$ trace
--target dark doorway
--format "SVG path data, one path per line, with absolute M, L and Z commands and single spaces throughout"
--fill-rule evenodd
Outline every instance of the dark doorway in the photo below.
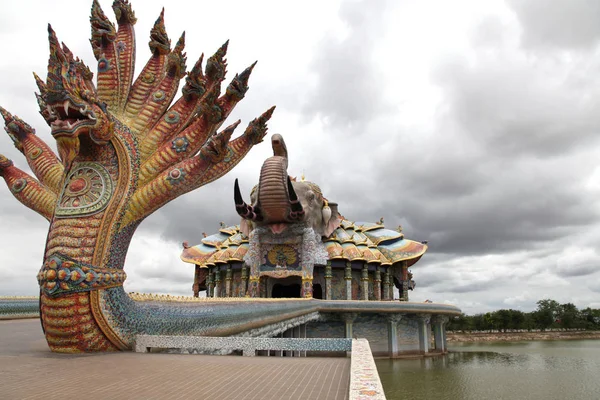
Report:
M 272 298 L 301 298 L 301 284 L 293 284 L 285 285 L 277 283 L 273 286 L 272 291 Z
M 313 298 L 318 299 L 323 299 L 323 297 L 322 288 L 320 284 L 317 284 L 313 285 Z

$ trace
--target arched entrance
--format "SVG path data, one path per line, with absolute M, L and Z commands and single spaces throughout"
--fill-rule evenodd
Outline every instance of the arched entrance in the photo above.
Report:
M 313 298 L 316 299 L 323 299 L 323 295 L 322 286 L 319 284 L 314 284 L 313 287 Z
M 279 279 L 269 278 L 274 280 L 271 292 L 271 298 L 301 298 L 301 277 L 288 277 L 287 278 Z

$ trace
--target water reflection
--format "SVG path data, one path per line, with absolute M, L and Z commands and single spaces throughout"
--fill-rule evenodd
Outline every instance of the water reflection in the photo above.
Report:
M 600 341 L 570 341 L 566 342 L 530 342 L 486 344 L 463 344 L 449 347 L 453 352 L 447 355 L 414 360 L 378 360 L 377 365 L 388 399 L 535 399 L 600 399 Z

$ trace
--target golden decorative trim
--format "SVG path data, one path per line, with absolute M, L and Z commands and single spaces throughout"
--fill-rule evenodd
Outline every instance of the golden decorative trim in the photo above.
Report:
M 100 306 L 100 290 L 90 291 L 90 300 L 91 302 L 90 307 L 96 323 L 101 331 L 112 344 L 120 350 L 128 350 L 129 346 L 124 342 L 121 339 L 110 326 L 104 315 Z
M 114 189 L 115 199 L 107 207 L 100 226 L 105 228 L 99 233 L 94 252 L 93 261 L 93 265 L 100 265 L 108 255 L 108 249 L 110 245 L 108 238 L 113 233 L 114 219 L 119 217 L 119 213 L 117 212 L 126 200 L 125 192 L 129 184 L 129 177 L 122 172 L 127 170 L 122 164 L 129 162 L 128 154 L 123 147 L 125 145 L 119 140 L 115 139 L 110 141 L 117 156 L 118 160 L 118 167 L 119 181 Z M 91 310 L 95 320 L 102 332 L 114 346 L 122 350 L 126 350 L 130 347 L 123 342 L 109 324 L 100 306 L 100 291 L 90 291 Z M 106 222 L 112 218 L 109 224 Z

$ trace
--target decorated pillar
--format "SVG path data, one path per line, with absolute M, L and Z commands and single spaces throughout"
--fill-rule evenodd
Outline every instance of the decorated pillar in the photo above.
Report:
M 418 325 L 419 349 L 422 354 L 427 354 L 429 351 L 429 340 L 428 329 L 431 329 L 429 324 L 431 317 L 428 315 L 418 315 L 416 319 L 417 319 Z
M 331 261 L 329 260 L 325 268 L 325 299 L 328 300 L 332 300 L 332 270 Z
M 193 292 L 193 297 L 199 297 L 199 278 L 200 267 L 197 265 L 195 265 L 194 283 L 193 284 L 192 288 Z
M 398 340 L 397 327 L 402 318 L 402 314 L 392 314 L 387 316 L 388 324 L 388 349 L 390 358 L 394 358 L 398 356 Z
M 375 300 L 381 300 L 381 275 L 380 268 L 378 265 L 374 273 L 374 285 L 373 283 L 374 290 L 374 294 Z
M 348 300 L 352 300 L 352 275 L 351 262 L 347 260 L 346 265 L 345 271 L 346 289 L 346 299 Z
M 207 284 L 208 288 L 207 297 L 214 297 L 214 274 L 211 270 L 208 275 L 208 279 Z
M 254 298 L 259 297 L 259 284 L 260 278 L 257 276 L 252 276 L 249 278 L 248 289 L 248 296 Z
M 394 299 L 394 293 L 393 289 L 394 287 L 394 282 L 392 274 L 389 274 L 388 279 L 388 285 L 387 287 L 389 301 Z
M 221 296 L 223 294 L 219 293 L 221 292 L 220 287 L 221 280 L 221 276 L 219 268 L 220 267 L 216 267 L 215 270 L 215 276 L 214 281 L 215 279 L 215 284 L 214 297 L 217 298 Z
M 312 298 L 313 296 L 313 282 L 312 284 L 313 279 L 312 276 L 310 277 L 304 277 L 302 278 L 301 297 L 306 298 Z
M 231 265 L 228 265 L 227 268 L 226 272 L 226 276 L 225 280 L 226 282 L 225 293 L 225 297 L 231 297 L 232 276 L 232 272 Z
M 402 275 L 402 292 L 401 301 L 409 301 L 408 293 L 409 287 L 408 267 L 408 263 L 404 260 L 401 265 L 402 271 L 401 269 Z
M 389 267 L 388 266 L 385 270 L 384 274 L 383 287 L 384 288 L 383 293 L 384 297 L 383 300 L 390 300 L 389 282 L 391 278 L 389 271 Z
M 248 274 L 248 270 L 245 263 L 244 265 L 243 263 L 241 270 L 241 282 L 240 293 L 240 297 L 244 297 L 246 294 L 246 288 L 248 279 L 247 272 Z
M 363 266 L 361 274 L 362 292 L 362 299 L 365 300 L 369 300 L 369 285 L 368 266 L 366 262 L 365 262 Z

